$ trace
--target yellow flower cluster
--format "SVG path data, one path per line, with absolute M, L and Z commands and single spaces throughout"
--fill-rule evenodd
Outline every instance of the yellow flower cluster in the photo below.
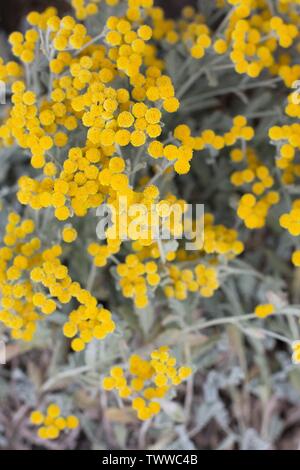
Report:
M 96 267 L 101 267 L 106 266 L 111 255 L 113 255 L 119 252 L 121 245 L 121 241 L 117 239 L 118 240 L 109 239 L 108 237 L 106 245 L 101 245 L 97 243 L 91 243 L 88 247 L 88 253 L 93 257 L 93 261 Z
M 133 145 L 138 146 L 143 145 L 145 141 L 142 135 L 146 136 L 142 131 L 147 130 L 147 134 L 151 137 L 155 137 L 159 136 L 161 131 L 159 126 L 160 116 L 159 109 L 151 108 L 147 110 L 147 106 L 141 106 L 143 101 L 147 100 L 151 102 L 161 102 L 163 109 L 169 112 L 174 112 L 179 108 L 179 103 L 175 96 L 174 88 L 169 77 L 161 73 L 162 63 L 156 58 L 156 50 L 146 42 L 152 38 L 152 30 L 150 26 L 143 24 L 133 30 L 131 22 L 133 15 L 141 16 L 138 9 L 133 14 L 134 8 L 128 8 L 126 18 L 110 17 L 107 22 L 108 31 L 105 38 L 109 48 L 108 56 L 116 66 L 119 71 L 124 73 L 129 77 L 132 88 L 131 96 L 138 102 L 134 108 L 132 113 L 123 115 L 119 120 L 119 126 L 126 128 L 130 128 L 135 122 L 135 131 L 131 138 Z M 141 73 L 141 66 L 146 66 L 145 72 Z M 145 3 L 152 4 L 151 0 Z
M 235 163 L 243 163 L 243 169 L 232 172 L 231 179 L 232 184 L 238 187 L 246 185 L 251 185 L 251 191 L 258 196 L 262 195 L 266 190 L 271 188 L 274 184 L 274 178 L 271 176 L 269 168 L 261 163 L 257 156 L 253 148 L 247 148 L 245 152 L 242 150 L 237 148 L 232 150 L 230 154 L 231 160 Z
M 172 264 L 169 268 L 169 279 L 170 283 L 164 287 L 165 295 L 169 298 L 175 298 L 178 300 L 184 300 L 187 298 L 188 292 L 198 292 L 203 297 L 211 297 L 216 289 L 220 286 L 217 277 L 217 272 L 214 267 L 205 266 L 204 264 L 198 264 L 194 270 L 188 269 L 181 270 L 176 266 Z
M 288 84 L 292 83 L 289 75 L 297 73 L 294 68 L 287 63 L 278 52 L 282 49 L 286 50 L 292 46 L 297 40 L 298 17 L 293 8 L 293 3 L 286 0 L 280 5 L 281 12 L 290 20 L 286 22 L 279 16 L 272 16 L 273 12 L 270 8 L 269 2 L 265 0 L 229 0 L 228 3 L 232 5 L 232 9 L 228 15 L 228 20 L 224 26 L 224 30 L 219 32 L 217 36 L 212 39 L 212 34 L 205 22 L 204 16 L 197 13 L 195 9 L 190 6 L 183 8 L 181 17 L 178 21 L 165 18 L 164 11 L 158 7 L 150 9 L 147 13 L 153 29 L 153 38 L 157 41 L 164 40 L 175 48 L 178 44 L 184 44 L 192 57 L 197 60 L 202 59 L 211 46 L 218 55 L 229 55 L 237 74 L 246 74 L 252 78 L 258 77 L 266 68 L 273 74 L 278 73 Z M 222 3 L 216 7 L 223 8 L 225 3 Z
M 126 195 L 132 204 L 140 202 L 148 206 L 160 196 L 156 186 L 146 184 L 142 192 L 132 190 L 124 158 L 119 148 L 143 146 L 149 138 L 148 152 L 154 158 L 164 157 L 174 163 L 174 169 L 179 174 L 188 173 L 194 152 L 208 148 L 216 150 L 233 145 L 240 139 L 247 141 L 253 138 L 254 132 L 243 116 L 235 116 L 231 130 L 221 136 L 209 129 L 202 131 L 198 137 L 192 137 L 190 128 L 183 123 L 174 129 L 171 143 L 164 144 L 157 140 L 162 131 L 162 109 L 168 112 L 176 111 L 179 105 L 170 77 L 162 74 L 163 64 L 150 40 L 157 39 L 160 9 L 154 8 L 150 0 L 130 2 L 123 18 L 110 17 L 106 23 L 105 41 L 108 47 L 91 45 L 85 27 L 69 16 L 60 19 L 53 8 L 41 13 L 32 12 L 27 18 L 34 31 L 50 32 L 43 39 L 42 49 L 49 60 L 50 71 L 54 75 L 49 96 L 42 100 L 21 81 L 16 81 L 12 86 L 12 106 L 8 118 L 0 128 L 3 145 L 11 145 L 15 140 L 22 148 L 30 150 L 32 167 L 43 170 L 44 178 L 20 177 L 18 196 L 20 202 L 37 210 L 53 206 L 56 219 L 63 221 L 75 216 L 82 217 L 106 200 L 117 206 L 120 196 Z M 103 337 L 115 328 L 108 312 L 98 306 L 94 297 L 71 280 L 65 268 L 55 256 L 48 265 L 36 268 L 31 275 L 34 282 L 40 283 L 62 303 L 75 299 L 82 305 L 72 312 L 63 330 L 68 337 L 79 336 L 72 340 L 72 348 L 79 351 L 94 337 Z M 160 266 L 152 260 L 162 256 L 156 243 L 150 236 L 137 238 L 131 246 L 139 255 L 128 255 L 117 267 L 123 295 L 134 299 L 136 306 L 141 307 L 148 305 L 148 288 L 155 289 L 161 280 Z M 174 265 L 167 266 L 171 284 L 164 289 L 168 297 L 185 298 L 189 290 L 209 297 L 218 286 L 217 270 L 205 262 L 197 265 L 194 270 L 186 269 L 182 271 Z M 221 226 L 213 226 L 212 220 L 207 216 L 204 247 L 199 250 L 205 255 L 234 257 L 244 249 L 237 237 L 236 232 Z M 183 13 L 186 21 L 181 30 L 185 42 L 190 48 L 192 55 L 200 57 L 211 44 L 210 34 L 200 15 L 194 18 L 194 10 L 187 8 Z M 111 256 L 121 251 L 121 239 L 112 236 L 112 226 L 106 232 L 106 244 L 90 243 L 88 250 L 97 266 L 105 266 Z M 80 126 L 87 130 L 83 146 L 71 147 L 64 161 L 57 162 L 52 153 L 54 149 L 64 147 L 68 142 L 67 132 L 71 134 Z M 96 3 L 86 5 L 81 1 L 73 1 L 78 18 L 96 12 Z M 77 238 L 77 231 L 68 223 L 62 230 L 62 240 L 70 244 Z M 131 90 L 112 86 L 116 77 L 125 73 L 129 78 Z M 167 262 L 185 259 L 184 251 L 180 249 L 164 253 Z M 43 294 L 35 294 L 35 306 L 45 310 Z M 142 21 L 142 12 L 152 20 L 152 27 Z M 13 45 L 21 38 L 17 35 L 11 37 Z M 81 49 L 81 54 L 71 54 L 72 49 Z M 172 225 L 173 235 L 181 229 Z M 122 222 L 118 220 L 114 222 L 118 229 Z M 56 270 L 60 271 L 59 278 L 54 278 Z M 167 199 L 160 201 L 159 207 L 166 203 Z
M 164 289 L 165 295 L 169 298 L 175 298 L 178 300 L 184 300 L 188 297 L 188 292 L 197 293 L 204 297 L 211 297 L 219 286 L 218 273 L 215 265 L 218 261 L 218 256 L 226 257 L 231 259 L 238 255 L 243 251 L 244 247 L 243 243 L 237 239 L 237 232 L 222 225 L 215 225 L 213 215 L 206 213 L 204 219 L 204 225 L 203 240 L 200 236 L 199 243 L 199 251 L 202 256 L 214 256 L 210 260 L 208 257 L 206 263 L 198 263 L 193 269 L 187 268 L 180 269 L 180 265 L 170 263 L 167 267 L 168 271 L 168 277 Z M 198 260 L 198 253 L 191 256 L 184 250 L 179 249 L 175 255 L 175 259 L 180 263 L 188 261 L 194 262 Z
M 206 213 L 204 217 L 204 230 L 203 251 L 207 254 L 216 254 L 224 256 L 225 255 L 230 259 L 242 253 L 244 249 L 243 243 L 238 239 L 238 235 L 237 231 L 233 229 L 229 229 L 223 225 L 214 224 L 214 217 L 212 214 Z
M 270 31 L 274 32 L 280 46 L 284 48 L 288 48 L 292 45 L 293 41 L 298 35 L 298 31 L 296 25 L 292 24 L 285 24 L 281 17 L 275 16 L 270 19 Z
M 250 193 L 244 194 L 241 198 L 237 209 L 237 213 L 239 217 L 243 220 L 246 227 L 250 229 L 254 229 L 261 228 L 265 226 L 266 220 L 270 207 L 278 203 L 279 199 L 279 195 L 277 191 L 273 191 L 268 193 L 264 196 L 257 200 L 256 196 Z
M 275 309 L 273 304 L 260 304 L 255 307 L 255 314 L 260 318 L 265 318 L 270 315 L 274 313 Z
M 234 186 L 245 189 L 246 193 L 240 199 L 237 211 L 238 216 L 243 220 L 247 228 L 252 229 L 262 228 L 265 225 L 267 216 L 271 207 L 280 202 L 280 196 L 279 192 L 271 189 L 274 185 L 275 181 L 268 167 L 261 162 L 253 148 L 249 147 L 245 149 L 234 148 L 230 153 L 231 161 L 243 168 L 233 172 L 231 176 L 231 182 Z
M 210 48 L 211 42 L 211 34 L 207 25 L 205 24 L 203 15 L 197 14 L 193 7 L 188 6 L 182 9 L 182 20 L 180 26 L 180 34 L 183 42 L 187 47 L 192 57 L 196 59 L 201 59 L 205 54 L 206 49 Z
M 73 338 L 77 335 L 79 336 L 71 341 L 71 346 L 74 351 L 80 351 L 84 349 L 86 344 L 95 339 L 102 339 L 114 331 L 115 325 L 111 318 L 111 313 L 107 310 L 98 306 L 97 300 L 87 289 L 82 289 L 79 283 L 73 282 L 68 274 L 68 270 L 56 257 L 57 255 L 53 248 L 46 251 L 42 258 L 46 261 L 38 268 L 34 268 L 31 272 L 31 279 L 36 282 L 41 282 L 49 291 L 52 296 L 57 297 L 58 301 L 64 304 L 70 302 L 72 298 L 76 299 L 80 306 L 69 314 L 68 322 L 64 323 L 63 332 L 66 337 Z M 34 294 L 33 302 L 43 310 L 43 305 L 45 301 L 43 294 Z
M 288 169 L 291 164 L 292 164 L 295 157 L 296 153 L 300 148 L 300 141 L 299 136 L 300 124 L 295 123 L 291 125 L 279 126 L 274 126 L 269 129 L 269 135 L 271 142 L 275 144 L 278 150 L 278 153 L 276 161 L 276 165 L 279 169 L 283 170 Z
M 213 130 L 209 129 L 202 131 L 200 137 L 202 140 L 205 147 L 210 147 L 216 150 L 221 150 L 222 148 L 232 146 L 240 140 L 245 141 L 249 141 L 253 139 L 254 135 L 254 129 L 250 126 L 248 124 L 247 118 L 241 115 L 238 115 L 233 118 L 232 126 L 230 130 L 222 135 L 217 135 Z M 199 146 L 199 141 L 197 143 Z
M 88 17 L 97 14 L 99 10 L 98 4 L 99 4 L 101 0 L 71 0 L 72 7 L 74 8 L 76 18 L 81 21 L 86 19 Z M 119 0 L 106 0 L 106 3 L 113 5 L 117 4 Z
M 293 352 L 292 359 L 295 364 L 299 364 L 300 362 L 300 341 L 294 341 L 292 345 Z
M 179 96 L 184 101 L 183 109 L 189 110 L 181 90 L 185 69 L 191 73 L 186 85 L 195 86 L 199 71 L 211 82 L 221 79 L 217 71 L 228 70 L 238 75 L 237 94 L 245 102 L 243 87 L 262 74 L 268 75 L 272 84 L 279 80 L 290 88 L 300 77 L 300 67 L 295 61 L 294 50 L 299 52 L 299 16 L 291 0 L 278 0 L 274 16 L 271 2 L 264 0 L 231 0 L 217 3 L 217 8 L 227 8 L 218 30 L 192 7 L 185 7 L 178 21 L 165 18 L 163 10 L 155 6 L 153 0 L 104 0 L 109 7 L 122 3 L 115 16 L 105 18 L 103 31 L 92 38 L 85 19 L 98 13 L 101 0 L 71 0 L 76 16 L 59 17 L 55 8 L 28 14 L 28 31 L 11 33 L 9 40 L 15 61 L 0 60 L 0 78 L 7 86 L 11 102 L 1 117 L 0 146 L 6 148 L 15 146 L 30 158 L 31 170 L 19 178 L 17 199 L 28 212 L 37 211 L 32 219 L 10 212 L 0 252 L 1 321 L 10 330 L 13 339 L 32 340 L 38 321 L 53 313 L 63 305 L 72 303 L 72 309 L 63 326 L 63 334 L 70 339 L 72 351 L 83 351 L 90 341 L 103 339 L 116 329 L 111 312 L 102 306 L 89 288 L 84 288 L 69 275 L 73 265 L 65 261 L 73 246 L 86 248 L 96 268 L 115 265 L 110 271 L 117 280 L 119 291 L 139 309 L 146 308 L 157 293 L 167 305 L 170 299 L 184 301 L 194 294 L 200 297 L 212 297 L 222 281 L 222 267 L 245 250 L 238 231 L 216 222 L 212 213 L 205 214 L 203 239 L 197 240 L 195 251 L 187 251 L 180 239 L 183 226 L 170 211 L 175 204 L 184 210 L 186 202 L 169 193 L 170 188 L 158 183 L 159 179 L 167 181 L 167 176 L 185 175 L 190 172 L 193 158 L 204 166 L 208 155 L 210 164 L 225 159 L 232 170 L 228 190 L 234 193 L 229 205 L 249 230 L 260 229 L 266 225 L 271 208 L 280 202 L 280 194 L 299 179 L 300 124 L 292 121 L 300 117 L 300 103 L 295 102 L 293 92 L 287 98 L 284 119 L 266 131 L 275 150 L 275 165 L 263 158 L 254 130 L 255 121 L 240 114 L 231 114 L 229 127 L 203 128 L 193 116 L 184 124 L 181 120 Z M 177 385 L 192 373 L 189 367 L 176 367 L 176 361 L 165 346 L 152 352 L 149 361 L 133 354 L 129 361 L 129 372 L 119 366 L 113 367 L 102 383 L 106 390 L 117 390 L 121 398 L 130 399 L 140 419 L 149 419 L 160 411 L 159 399 L 164 397 L 172 385 Z M 79 425 L 74 417 L 63 418 L 58 407 L 52 403 L 45 416 L 37 410 L 31 415 L 32 424 L 42 425 L 38 432 L 41 438 L 56 439 L 61 431 Z M 89 224 L 97 209 L 107 204 L 115 210 L 102 242 L 89 234 L 86 245 L 80 227 Z M 279 219 L 280 225 L 294 237 L 300 236 L 300 199 L 284 194 L 291 205 Z M 38 222 L 46 210 L 54 222 L 58 238 L 45 247 L 43 234 Z M 165 59 L 165 50 L 184 58 L 183 69 L 173 82 L 168 73 L 169 62 Z M 262 319 L 275 311 L 272 303 L 255 307 L 255 314 Z M 296 243 L 291 262 L 300 267 L 300 244 Z M 159 239 L 156 235 L 169 228 L 171 242 Z M 138 217 L 134 211 L 136 205 L 143 205 L 146 211 Z M 190 220 L 191 231 L 196 220 Z M 229 93 L 236 88 L 233 81 Z M 122 207 L 123 197 L 128 206 Z
M 155 159 L 164 157 L 170 162 L 174 162 L 174 169 L 179 174 L 185 174 L 189 172 L 190 168 L 190 162 L 193 157 L 194 151 L 200 151 L 204 149 L 213 149 L 219 151 L 225 147 L 234 145 L 240 139 L 244 141 L 248 141 L 252 139 L 254 135 L 254 131 L 252 127 L 247 125 L 247 120 L 244 116 L 238 115 L 233 120 L 233 124 L 231 129 L 223 135 L 218 135 L 211 129 L 203 130 L 199 136 L 193 137 L 191 134 L 191 129 L 185 124 L 178 125 L 174 130 L 172 138 L 172 142 L 165 145 L 161 142 L 157 140 L 152 141 L 148 147 L 148 152 L 151 157 Z
M 0 320 L 6 327 L 10 329 L 12 338 L 27 341 L 31 340 L 36 329 L 36 322 L 41 317 L 40 313 L 48 314 L 53 312 L 56 308 L 56 304 L 51 300 L 43 297 L 44 301 L 40 312 L 36 307 L 34 303 L 35 290 L 30 278 L 30 271 L 40 264 L 42 255 L 40 253 L 41 243 L 39 239 L 33 235 L 35 226 L 32 220 L 26 219 L 22 221 L 19 215 L 15 213 L 10 213 L 8 219 L 6 230 L 3 240 L 3 245 L 0 249 L 0 278 L 1 300 Z
M 72 341 L 72 348 L 78 351 L 84 349 L 86 343 L 90 342 L 94 338 L 101 339 L 114 330 L 115 326 L 109 311 L 97 306 L 97 300 L 86 290 L 81 288 L 80 284 L 72 281 L 68 273 L 68 268 L 61 263 L 59 257 L 62 253 L 62 248 L 58 245 L 54 245 L 50 248 L 43 249 L 40 239 L 34 235 L 35 225 L 33 221 L 29 219 L 22 220 L 17 213 L 10 213 L 5 235 L 3 239 L 4 246 L 0 248 L 0 287 L 2 293 L 0 319 L 11 331 L 12 338 L 31 341 L 36 328 L 36 322 L 43 317 L 40 315 L 51 315 L 57 310 L 56 300 L 63 304 L 68 304 L 74 297 L 81 305 L 69 314 L 69 320 L 64 326 L 64 334 L 68 337 L 74 337 L 78 333 L 79 337 Z M 70 232 L 73 236 L 73 229 L 67 228 Z
M 19 32 L 14 32 L 9 36 L 9 41 L 12 46 L 12 51 L 15 57 L 18 57 L 23 63 L 28 64 L 32 62 L 35 58 L 35 54 L 36 44 L 39 38 L 38 32 L 34 29 L 28 29 L 25 34 L 25 36 Z
M 276 125 L 269 128 L 269 137 L 271 142 L 276 148 L 276 165 L 280 172 L 279 175 L 283 186 L 288 186 L 296 183 L 300 173 L 300 166 L 297 162 L 297 154 L 300 148 L 300 143 L 299 134 L 300 126 L 296 121 L 290 124 Z M 279 222 L 280 226 L 287 230 L 291 236 L 296 237 L 300 236 L 300 200 L 297 198 L 294 199 L 290 198 L 290 211 L 282 214 L 279 218 Z M 294 39 L 294 28 L 284 23 L 280 17 L 272 18 L 273 24 L 273 28 L 282 43 L 282 47 L 290 47 Z M 300 76 L 300 68 L 297 64 L 292 65 L 288 59 L 279 69 L 278 73 L 288 87 L 294 87 L 294 81 L 296 84 Z M 300 114 L 300 107 L 297 92 L 293 92 L 288 95 L 285 111 L 286 115 L 291 118 L 299 118 Z M 297 23 L 298 18 L 292 15 L 289 9 L 292 3 L 287 1 L 285 5 L 281 5 L 282 11 L 289 16 L 290 20 Z M 300 267 L 300 250 L 297 249 L 292 252 L 291 260 L 294 266 Z M 293 358 L 298 355 L 296 347 Z
M 294 266 L 299 267 L 300 265 L 300 250 L 296 250 L 292 253 L 292 257 L 291 259 Z
M 173 385 L 178 385 L 184 380 L 188 378 L 192 372 L 191 368 L 186 366 L 176 367 L 176 358 L 170 354 L 168 347 L 163 346 L 158 349 L 151 352 L 149 361 L 136 354 L 132 355 L 129 360 L 129 375 L 130 379 L 126 379 L 126 374 L 122 367 L 118 366 L 111 368 L 110 376 L 103 378 L 102 385 L 105 390 L 117 390 L 119 397 L 131 400 L 132 407 L 136 412 L 139 419 L 143 420 L 147 420 L 158 414 L 161 409 L 159 399 L 164 398 Z
M 78 418 L 74 415 L 69 415 L 65 417 L 62 416 L 60 407 L 56 403 L 51 403 L 47 408 L 46 415 L 39 410 L 35 410 L 31 413 L 30 418 L 30 422 L 35 426 L 40 426 L 37 432 L 37 436 L 41 439 L 46 439 L 53 440 L 58 438 L 62 432 L 71 430 L 75 429 L 79 426 L 79 422 Z
M 290 233 L 294 237 L 298 237 L 300 234 L 300 199 L 295 199 L 292 203 L 291 209 L 289 213 L 285 213 L 280 216 L 279 221 L 280 225 Z M 300 267 L 300 250 L 295 250 L 292 254 L 291 260 L 294 266 Z
M 297 92 L 293 92 L 288 96 L 287 101 L 285 108 L 285 112 L 289 117 L 298 118 L 300 117 L 300 105 Z M 278 140 L 282 138 L 289 140 L 289 136 L 292 132 L 289 132 L 289 127 L 292 129 L 297 130 L 299 125 L 296 123 L 294 123 L 290 126 L 281 126 L 283 127 L 275 126 L 269 130 L 274 129 L 274 140 Z M 297 85 L 297 79 L 300 75 L 300 67 L 296 65 L 292 68 L 296 74 L 295 75 L 296 79 L 292 74 L 289 74 L 292 82 L 288 85 L 293 86 L 294 81 Z M 298 132 L 293 132 L 294 136 L 291 142 L 295 141 L 295 134 Z M 287 130 L 289 135 L 285 136 L 285 135 Z
M 164 39 L 168 44 L 173 45 L 180 43 L 184 45 L 189 54 L 196 59 L 200 59 L 204 57 L 212 42 L 211 33 L 208 27 L 205 23 L 203 15 L 197 13 L 195 9 L 191 6 L 187 6 L 182 9 L 182 14 L 179 21 L 171 20 L 165 18 L 164 12 L 161 8 L 157 7 L 150 10 L 149 15 L 152 22 L 153 32 L 153 36 L 156 40 L 160 40 Z
M 169 77 L 162 75 L 154 56 L 140 59 L 148 64 L 144 78 L 138 70 L 132 76 L 132 98 L 139 102 L 132 102 L 128 91 L 124 88 L 116 89 L 107 85 L 115 78 L 118 59 L 106 57 L 106 49 L 101 45 L 90 55 L 83 55 L 77 58 L 64 51 L 69 47 L 77 48 L 77 46 L 59 44 L 66 39 L 71 40 L 69 33 L 76 35 L 76 26 L 72 17 L 65 17 L 61 20 L 55 15 L 47 19 L 48 26 L 53 32 L 53 48 L 60 51 L 55 58 L 50 60 L 50 68 L 54 74 L 59 75 L 65 68 L 69 68 L 70 74 L 54 80 L 50 101 L 43 101 L 39 110 L 36 94 L 26 89 L 23 81 L 15 82 L 12 87 L 14 104 L 7 120 L 0 128 L 0 135 L 5 145 L 10 145 L 15 138 L 19 145 L 30 150 L 32 166 L 37 169 L 43 168 L 45 178 L 41 180 L 23 176 L 20 180 L 19 201 L 36 209 L 54 207 L 57 220 L 66 220 L 73 215 L 84 216 L 90 208 L 98 207 L 107 195 L 114 196 L 130 192 L 128 177 L 124 174 L 125 166 L 123 159 L 114 155 L 118 147 L 123 147 L 129 144 L 136 148 L 145 144 L 147 138 L 157 138 L 161 132 L 161 111 L 156 107 L 142 103 L 143 100 L 155 101 L 162 100 L 162 107 L 169 112 L 174 112 L 178 107 L 178 101 L 174 96 L 174 89 Z M 52 152 L 53 146 L 62 147 L 69 141 L 65 131 L 71 132 L 77 129 L 80 121 L 87 130 L 86 146 L 71 148 L 61 170 L 57 176 L 60 167 L 53 161 Z M 128 20 L 111 18 L 107 22 L 136 37 L 134 43 L 151 37 L 151 28 L 145 25 L 138 28 L 136 33 Z M 44 21 L 43 15 L 38 14 L 29 16 L 30 23 L 43 27 L 38 23 Z M 113 47 L 107 55 L 113 56 Z M 78 47 L 87 42 L 84 38 Z M 149 90 L 141 96 L 140 91 Z
M 272 12 L 267 1 L 263 0 L 257 2 L 256 0 L 231 0 L 230 2 L 235 8 L 229 20 L 228 27 L 225 31 L 224 36 L 226 43 L 231 45 L 230 57 L 235 66 L 235 71 L 240 74 L 244 73 L 253 78 L 258 77 L 264 69 L 268 69 L 272 73 L 279 73 L 282 65 L 278 59 L 278 49 L 283 48 L 285 49 L 291 46 L 297 37 L 297 25 L 295 24 L 295 18 L 291 17 L 291 23 L 285 24 L 281 17 L 272 16 Z M 257 15 L 257 7 L 259 11 Z
M 22 76 L 23 71 L 21 65 L 14 61 L 12 61 L 5 63 L 3 59 L 0 56 L 0 80 L 5 83 L 9 83 Z
M 300 199 L 295 199 L 292 204 L 291 211 L 288 213 L 282 214 L 279 220 L 280 225 L 284 228 L 288 230 L 288 231 L 291 235 L 296 237 L 300 235 Z
M 131 254 L 126 256 L 125 263 L 119 264 L 116 269 L 120 278 L 119 282 L 124 296 L 134 299 L 134 303 L 137 308 L 145 308 L 148 304 L 148 300 L 147 291 L 149 287 L 154 288 L 160 283 L 160 276 L 157 271 L 158 267 L 154 261 L 150 261 L 146 263 L 141 263 L 137 255 Z
M 81 292 L 77 299 L 83 303 L 77 309 L 72 311 L 69 316 L 68 322 L 64 324 L 63 330 L 65 337 L 73 338 L 78 335 L 71 343 L 71 346 L 74 351 L 81 351 L 85 349 L 87 343 L 91 342 L 94 338 L 98 340 L 102 340 L 109 334 L 115 330 L 115 324 L 111 318 L 111 314 L 110 311 L 102 307 L 97 307 L 97 300 L 93 297 L 92 297 L 88 291 Z
M 85 26 L 80 23 L 77 23 L 72 16 L 66 16 L 61 20 L 56 14 L 56 10 L 51 8 L 42 13 L 33 12 L 28 15 L 27 19 L 29 24 L 38 28 L 49 31 L 48 44 L 44 45 L 46 54 L 50 57 L 53 55 L 53 51 L 64 51 L 70 49 L 81 49 L 89 39 Z

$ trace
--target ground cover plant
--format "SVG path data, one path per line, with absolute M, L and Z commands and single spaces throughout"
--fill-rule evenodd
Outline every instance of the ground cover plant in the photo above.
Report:
M 300 73 L 299 0 L 202 0 L 182 8 L 179 17 L 171 18 L 172 1 L 166 11 L 152 0 L 71 0 L 62 12 L 53 5 L 28 14 L 13 33 L 2 37 L 0 67 L 1 93 L 0 154 L 0 331 L 2 363 L 0 370 L 0 447 L 18 449 L 295 449 L 299 448 L 300 362 L 299 294 L 300 236 Z

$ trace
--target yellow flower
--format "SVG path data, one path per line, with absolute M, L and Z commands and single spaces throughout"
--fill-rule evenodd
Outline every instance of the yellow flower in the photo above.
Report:
M 62 236 L 63 240 L 67 243 L 71 243 L 76 240 L 77 236 L 77 232 L 74 228 L 70 226 L 65 226 L 62 232 Z
M 258 317 L 263 318 L 267 317 L 269 315 L 273 314 L 275 310 L 273 305 L 271 304 L 262 304 L 255 307 L 255 313 Z

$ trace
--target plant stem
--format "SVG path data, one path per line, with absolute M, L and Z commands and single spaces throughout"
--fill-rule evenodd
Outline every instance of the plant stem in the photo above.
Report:
M 246 321 L 256 319 L 258 320 L 259 318 L 254 312 L 249 314 L 242 315 L 220 318 L 216 319 L 205 322 L 199 323 L 188 327 L 183 331 L 186 333 L 191 331 L 200 330 L 208 328 L 219 325 L 230 323 L 235 324 L 241 321 Z M 298 313 L 296 312 L 286 311 L 282 310 L 281 312 L 274 312 L 267 317 L 270 317 L 276 315 L 294 315 L 300 318 L 300 308 Z

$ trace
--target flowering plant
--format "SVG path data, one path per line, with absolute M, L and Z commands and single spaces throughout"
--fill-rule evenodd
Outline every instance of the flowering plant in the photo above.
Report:
M 254 381 L 262 388 L 260 399 L 264 403 L 278 385 L 268 365 L 267 352 L 274 348 L 273 371 L 285 364 L 291 375 L 299 362 L 299 307 L 291 276 L 297 281 L 300 262 L 300 201 L 298 197 L 300 108 L 294 84 L 300 79 L 299 52 L 299 2 L 287 0 L 222 0 L 199 2 L 199 11 L 186 6 L 178 20 L 169 19 L 151 0 L 71 0 L 72 13 L 61 17 L 54 7 L 27 15 L 25 32 L 15 31 L 8 38 L 12 60 L 1 59 L 0 78 L 5 87 L 7 102 L 2 108 L 0 131 L 0 162 L 3 167 L 1 197 L 0 298 L 0 323 L 9 361 L 15 346 L 25 366 L 33 353 L 40 378 L 32 381 L 25 376 L 23 386 L 31 390 L 25 424 L 26 434 L 18 438 L 54 448 L 58 441 L 75 448 L 82 430 L 89 445 L 101 418 L 106 446 L 110 445 L 112 423 L 119 425 L 113 439 L 117 446 L 126 447 L 129 440 L 119 431 L 142 420 L 142 438 L 134 437 L 136 446 L 147 445 L 158 431 L 157 447 L 178 441 L 183 445 L 197 445 L 191 441 L 214 416 L 232 444 L 244 447 L 238 433 L 232 429 L 218 390 L 248 384 L 247 399 L 258 394 Z M 261 446 L 271 444 L 277 437 L 254 435 Z M 210 368 L 202 397 L 200 374 Z M 111 210 L 103 225 L 98 219 L 107 205 Z M 188 207 L 204 205 L 204 213 L 188 211 Z M 215 379 L 213 404 L 207 391 Z M 223 358 L 226 350 L 232 350 L 233 362 Z M 39 426 L 36 436 L 31 434 L 31 425 Z M 193 411 L 201 402 L 203 406 L 195 417 Z M 221 360 L 228 373 L 217 369 Z M 176 438 L 175 422 L 182 425 Z M 280 356 L 277 345 L 286 344 Z M 184 235 L 194 242 L 187 245 Z M 94 403 L 100 395 L 100 408 Z

